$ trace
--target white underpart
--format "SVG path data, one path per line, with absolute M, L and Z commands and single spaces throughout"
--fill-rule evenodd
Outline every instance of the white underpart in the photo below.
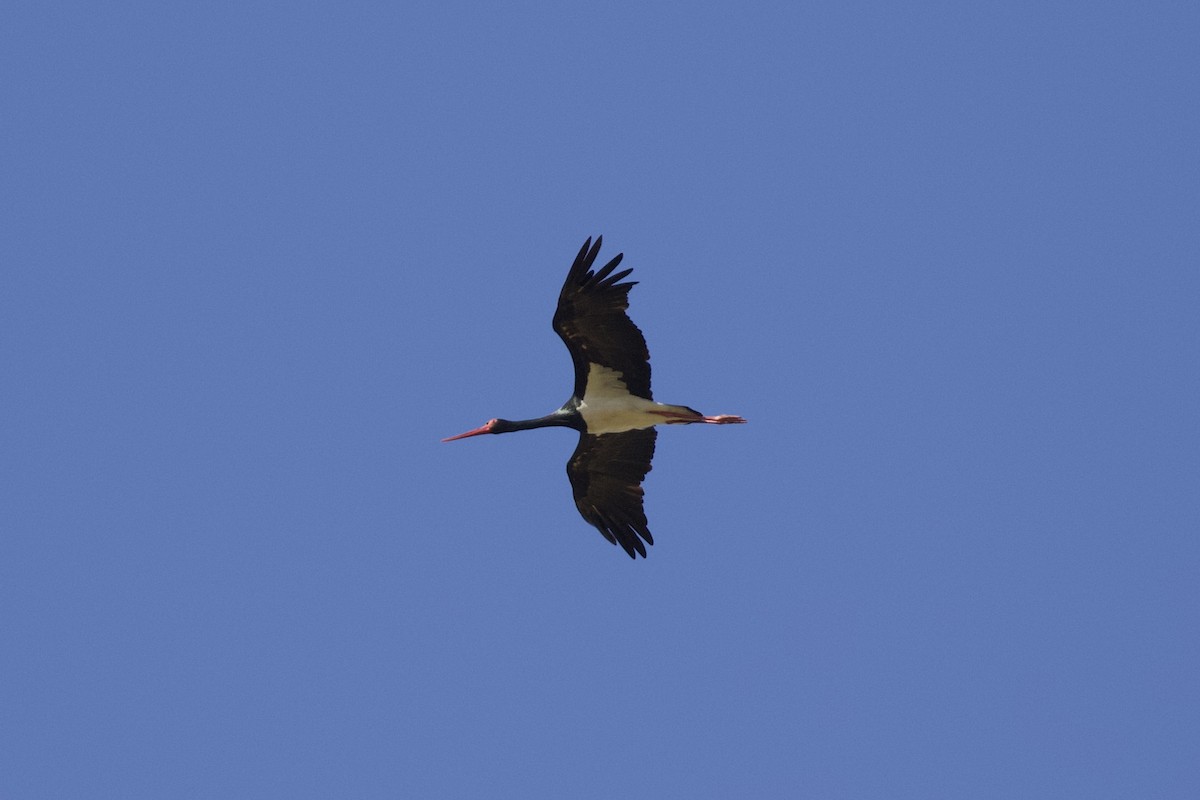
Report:
M 578 408 L 590 434 L 614 433 L 647 428 L 671 421 L 660 412 L 675 410 L 680 407 L 666 405 L 632 395 L 617 371 L 591 362 L 585 393 Z

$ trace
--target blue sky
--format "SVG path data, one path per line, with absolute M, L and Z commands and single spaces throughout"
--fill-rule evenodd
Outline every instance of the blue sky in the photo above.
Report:
M 448 797 L 1194 798 L 1200 795 L 1200 132 L 1200 12 L 1192 3 L 644 4 L 14 4 L 0 10 L 0 203 L 0 721 L 0 795 L 13 798 Z M 749 418 L 749 426 L 664 429 L 646 491 L 655 548 L 635 564 L 577 517 L 563 470 L 575 436 L 561 429 L 439 443 L 494 416 L 535 417 L 556 408 L 571 391 L 570 359 L 549 325 L 558 288 L 580 243 L 596 233 L 635 270 L 632 312 L 651 344 L 657 399 Z

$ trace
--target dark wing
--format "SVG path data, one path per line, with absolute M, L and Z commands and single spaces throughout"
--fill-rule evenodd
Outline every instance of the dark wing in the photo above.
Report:
M 630 394 L 651 400 L 649 353 L 643 335 L 626 314 L 629 291 L 637 282 L 618 283 L 633 271 L 628 269 L 612 274 L 624 256 L 620 253 L 598 271 L 591 270 L 601 246 L 602 237 L 597 237 L 593 245 L 590 238 L 585 242 L 573 264 L 562 289 L 552 324 L 570 351 L 576 374 L 575 397 L 584 397 L 589 363 L 596 363 L 612 369 L 621 374 Z
M 650 470 L 655 446 L 656 430 L 649 428 L 601 435 L 581 434 L 579 443 L 567 466 L 567 470 L 577 507 L 584 519 L 597 528 L 608 541 L 619 545 L 634 559 L 637 553 L 646 558 L 645 546 L 654 544 L 643 508 L 643 491 L 640 484 Z

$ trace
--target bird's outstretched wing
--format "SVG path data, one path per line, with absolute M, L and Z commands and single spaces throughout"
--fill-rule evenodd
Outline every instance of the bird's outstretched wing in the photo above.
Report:
M 584 519 L 598 529 L 607 540 L 622 547 L 631 558 L 647 555 L 645 545 L 652 545 L 653 541 L 643 507 L 643 493 L 641 482 L 650 470 L 655 446 L 656 430 L 650 428 L 602 435 L 581 434 L 579 443 L 566 467 L 577 507 Z
M 589 365 L 593 363 L 607 367 L 619 373 L 631 394 L 651 400 L 649 353 L 642 333 L 625 313 L 628 306 L 628 293 L 637 281 L 620 283 L 632 270 L 613 272 L 622 260 L 623 254 L 618 254 L 598 271 L 591 270 L 602 244 L 602 237 L 597 237 L 594 244 L 590 238 L 585 242 L 571 268 L 561 291 L 552 326 L 569 348 L 576 374 L 575 397 L 582 398 L 585 393 Z

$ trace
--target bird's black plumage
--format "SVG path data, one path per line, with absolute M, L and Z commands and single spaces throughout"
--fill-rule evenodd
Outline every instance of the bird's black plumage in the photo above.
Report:
M 566 467 L 577 508 L 585 520 L 597 528 L 607 540 L 622 547 L 631 558 L 648 555 L 645 546 L 654 544 L 643 507 L 643 491 L 640 484 L 650 470 L 655 447 L 656 430 L 650 428 L 600 435 L 581 433 L 579 443 Z
M 623 257 L 620 252 L 599 270 L 592 270 L 602 244 L 602 236 L 593 243 L 590 237 L 580 249 L 561 290 L 552 325 L 569 349 L 575 371 L 574 395 L 567 405 L 577 405 L 586 393 L 590 364 L 598 364 L 616 371 L 631 394 L 652 401 L 649 353 L 643 334 L 627 316 L 628 294 L 637 281 L 620 282 L 632 272 L 631 268 L 615 272 Z M 653 428 L 598 435 L 581 432 L 579 443 L 567 466 L 576 505 L 583 518 L 598 529 L 610 542 L 620 545 L 631 557 L 646 556 L 645 544 L 654 544 L 643 508 L 643 491 L 640 484 L 651 468 L 656 434 Z
M 655 424 L 725 423 L 746 422 L 736 415 L 705 416 L 686 406 L 657 404 L 652 399 L 649 355 L 644 336 L 626 314 L 634 281 L 622 282 L 633 270 L 616 271 L 624 256 L 620 253 L 598 270 L 593 269 L 603 238 L 585 241 L 570 269 L 561 290 L 552 325 L 569 349 L 575 371 L 574 394 L 561 408 L 541 418 L 515 421 L 494 418 L 478 428 L 442 441 L 450 441 L 485 434 L 494 434 L 545 427 L 570 427 L 580 432 L 579 442 L 566 467 L 576 505 L 583 518 L 599 530 L 610 543 L 619 544 L 630 557 L 647 556 L 646 546 L 654 544 L 643 506 L 642 482 L 650 470 L 656 441 Z
M 590 362 L 610 368 L 619 373 L 631 394 L 651 401 L 651 374 L 648 349 L 643 334 L 625 313 L 629 305 L 628 294 L 637 281 L 619 282 L 631 273 L 631 268 L 614 273 L 624 255 L 620 253 L 598 271 L 591 270 L 602 244 L 602 237 L 597 237 L 594 244 L 589 236 L 574 261 L 562 288 L 552 325 L 570 351 L 575 371 L 574 400 L 582 399 L 585 393 Z

